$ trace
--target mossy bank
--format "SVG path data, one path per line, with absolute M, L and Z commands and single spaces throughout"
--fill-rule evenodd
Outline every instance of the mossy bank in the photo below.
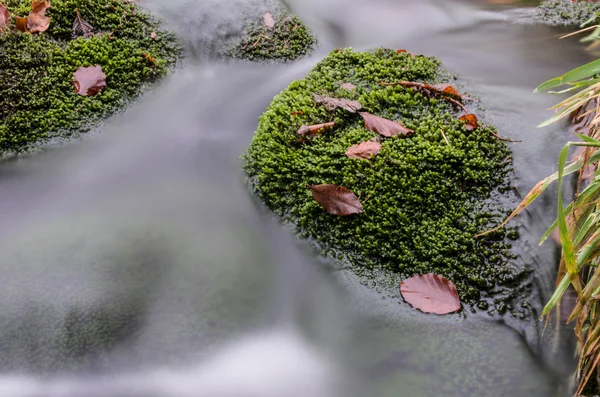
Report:
M 382 86 L 380 82 L 406 81 L 436 83 L 446 79 L 437 59 L 384 49 L 360 53 L 346 49 L 334 51 L 322 61 L 303 79 L 296 81 L 275 97 L 260 119 L 257 131 L 245 157 L 245 168 L 254 189 L 266 205 L 285 220 L 294 223 L 302 236 L 316 240 L 324 253 L 352 262 L 357 268 L 384 268 L 403 279 L 415 274 L 432 272 L 445 276 L 456 284 L 462 301 L 481 308 L 501 312 L 510 311 L 523 317 L 525 311 L 512 305 L 515 285 L 524 285 L 527 272 L 515 265 L 516 257 L 511 251 L 510 238 L 518 238 L 517 232 L 505 230 L 479 238 L 475 236 L 504 218 L 508 212 L 491 199 L 494 192 L 511 190 L 507 175 L 511 172 L 510 151 L 505 142 L 499 140 L 493 127 L 481 126 L 469 132 L 450 102 L 398 85 Z M 415 133 L 409 136 L 381 137 L 382 146 L 377 156 L 369 160 L 349 158 L 343 154 L 352 145 L 374 138 L 378 135 L 366 129 L 360 117 L 337 108 L 331 115 L 323 106 L 314 106 L 313 94 L 322 94 L 359 101 L 368 112 L 393 120 L 401 121 Z M 365 213 L 351 216 L 334 216 L 327 213 L 313 198 L 308 185 L 333 184 L 345 186 L 359 196 Z M 335 122 L 335 128 L 317 137 L 302 140 L 296 133 L 300 126 L 331 121 Z M 340 87 L 342 83 L 352 83 L 357 89 L 348 91 Z
M 12 16 L 11 28 L 0 33 L 0 155 L 10 152 L 18 152 L 51 138 L 68 136 L 75 132 L 85 131 L 111 113 L 120 108 L 141 92 L 143 86 L 160 78 L 181 57 L 181 46 L 174 35 L 162 29 L 158 21 L 131 2 L 124 0 L 53 0 L 46 14 L 51 20 L 49 29 L 43 33 L 33 34 L 17 31 L 14 27 L 15 16 L 27 16 L 31 8 L 31 0 L 1 0 Z M 106 75 L 107 86 L 99 95 L 87 97 L 78 95 L 73 88 L 73 73 L 81 66 L 86 67 L 99 64 Z M 83 19 L 93 26 L 93 36 L 87 38 L 82 36 L 74 38 L 72 30 L 77 8 Z
M 249 61 L 270 62 L 285 62 L 299 59 L 311 53 L 317 42 L 315 37 L 298 17 L 282 6 L 268 14 L 267 19 L 272 18 L 273 26 L 268 26 L 263 16 L 258 20 L 250 22 L 242 39 L 229 47 L 227 55 L 239 59 L 244 59 Z
M 600 3 L 596 2 L 591 2 L 583 0 L 574 2 L 570 0 L 547 0 L 537 7 L 535 18 L 537 20 L 551 25 L 577 27 L 593 17 L 595 12 L 600 12 Z

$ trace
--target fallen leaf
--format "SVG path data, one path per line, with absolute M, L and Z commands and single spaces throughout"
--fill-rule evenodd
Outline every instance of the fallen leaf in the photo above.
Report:
M 268 12 L 264 14 L 264 24 L 269 28 L 273 28 L 275 24 L 275 22 L 271 13 Z
M 156 61 L 150 54 L 146 52 L 142 52 L 142 54 L 141 55 L 151 63 L 152 63 L 153 67 L 156 67 L 157 65 Z
M 357 196 L 350 190 L 344 187 L 331 184 L 323 184 L 310 186 L 313 197 L 319 204 L 325 208 L 327 212 L 333 215 L 347 216 L 348 215 L 359 214 L 363 212 L 363 208 Z
M 443 84 L 433 85 L 422 83 L 413 82 L 407 81 L 400 81 L 391 83 L 380 82 L 380 84 L 385 86 L 390 85 L 401 85 L 408 88 L 412 88 L 422 93 L 424 96 L 429 97 L 436 95 L 441 96 L 445 98 L 452 97 L 449 99 L 455 99 L 462 102 L 462 95 L 452 86 L 448 84 Z
M 408 51 L 404 49 L 399 49 L 395 51 L 398 53 L 405 53 Z
M 312 125 L 309 126 L 303 125 L 298 129 L 297 134 L 303 136 L 310 135 L 312 136 L 317 135 L 321 133 L 326 129 L 328 128 L 332 128 L 335 124 L 334 122 L 327 122 L 329 123 L 324 123 Z
M 468 131 L 472 131 L 478 128 L 478 121 L 477 117 L 473 114 L 466 114 L 458 119 L 464 122 L 465 122 L 465 127 Z
M 10 14 L 7 8 L 1 3 L 0 4 L 0 30 L 1 30 L 7 26 L 10 21 Z
M 50 23 L 50 18 L 44 15 L 47 8 L 51 7 L 50 2 L 43 0 L 34 0 L 32 3 L 32 10 L 29 14 L 27 20 L 27 31 L 33 33 L 37 33 L 46 31 L 49 27 Z
M 381 147 L 381 143 L 374 141 L 366 141 L 354 145 L 349 148 L 344 154 L 350 158 L 363 159 L 369 159 L 377 155 Z
M 404 136 L 414 133 L 414 131 L 410 129 L 405 126 L 400 122 L 390 120 L 371 114 L 367 112 L 358 112 L 363 117 L 365 126 L 369 131 L 375 132 L 383 136 L 390 137 L 400 134 Z
M 348 91 L 352 91 L 356 90 L 356 86 L 350 83 L 342 83 L 341 86 L 341 88 Z
M 106 76 L 102 70 L 101 66 L 97 65 L 96 66 L 84 67 L 79 67 L 74 74 L 74 86 L 77 93 L 83 96 L 94 96 L 103 90 L 106 86 Z
M 430 86 L 437 90 L 442 94 L 453 96 L 457 98 L 462 99 L 462 96 L 458 92 L 452 85 L 446 84 L 438 84 L 440 85 L 436 85 Z
M 426 313 L 445 314 L 451 313 L 460 310 L 461 306 L 456 288 L 453 283 L 441 276 L 431 273 L 415 276 L 400 282 L 400 291 L 405 301 L 414 307 Z
M 291 111 L 291 116 L 295 116 L 302 115 L 306 112 L 302 111 L 293 111 L 292 113 Z
M 15 25 L 18 30 L 23 32 L 27 32 L 27 22 L 28 18 L 26 17 L 16 17 L 15 21 Z
M 82 35 L 86 38 L 93 36 L 93 26 L 81 17 L 78 9 L 76 7 L 76 17 L 73 23 L 72 32 L 72 36 L 74 40 L 77 37 Z
M 158 34 L 155 32 L 151 32 L 150 34 L 150 38 L 154 40 L 156 40 L 158 38 Z
M 341 108 L 346 110 L 351 113 L 355 113 L 362 108 L 362 104 L 358 101 L 354 101 L 342 98 L 335 98 L 317 95 L 314 95 L 313 98 L 314 102 L 320 104 L 324 105 L 328 111 L 332 111 L 337 108 Z

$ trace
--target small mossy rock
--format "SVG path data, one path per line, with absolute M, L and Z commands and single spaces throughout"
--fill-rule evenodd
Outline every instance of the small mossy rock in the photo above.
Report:
M 252 61 L 276 61 L 283 62 L 295 60 L 307 55 L 311 52 L 316 44 L 316 39 L 300 19 L 284 8 L 272 15 L 274 26 L 270 27 L 266 25 L 264 16 L 250 24 L 241 42 L 235 44 L 227 51 L 227 55 L 236 58 Z
M 582 1 L 562 0 L 547 0 L 537 7 L 536 12 L 535 19 L 548 24 L 558 26 L 567 26 L 578 27 L 595 15 L 593 13 L 600 11 L 600 3 L 593 1 L 592 2 L 583 0 Z
M 75 132 L 83 132 L 100 120 L 121 107 L 141 92 L 143 85 L 157 80 L 180 58 L 182 49 L 176 37 L 171 33 L 160 29 L 159 22 L 132 3 L 124 0 L 54 0 L 46 13 L 51 20 L 49 29 L 45 32 L 34 35 L 13 30 L 0 34 L 0 155 L 10 152 L 19 152 L 52 137 L 66 137 Z M 86 67 L 99 64 L 106 75 L 107 87 L 100 94 L 93 97 L 82 97 L 73 90 L 73 73 L 80 67 Z M 82 17 L 93 26 L 95 35 L 89 38 L 81 37 L 74 39 L 72 30 L 77 8 Z M 31 0 L 3 0 L 13 17 L 27 15 L 31 8 Z M 151 37 L 151 32 L 158 32 L 160 39 L 154 41 Z
M 438 59 L 381 49 L 370 52 L 355 52 L 350 49 L 335 50 L 317 65 L 305 78 L 294 82 L 274 99 L 260 118 L 257 131 L 245 156 L 245 168 L 254 189 L 266 205 L 285 220 L 296 224 L 301 236 L 312 238 L 325 253 L 340 252 L 360 271 L 361 267 L 386 269 L 395 277 L 404 279 L 416 274 L 433 273 L 446 277 L 456 285 L 462 301 L 476 306 L 483 290 L 493 296 L 502 295 L 495 302 L 499 311 L 510 309 L 511 287 L 503 289 L 501 285 L 523 285 L 527 272 L 513 264 L 515 257 L 505 239 L 505 230 L 480 238 L 474 237 L 506 216 L 506 210 L 489 198 L 496 189 L 511 189 L 507 177 L 512 165 L 507 160 L 510 152 L 505 143 L 494 137 L 492 127 L 480 125 L 475 131 L 468 131 L 449 103 L 441 98 L 429 98 L 414 90 L 400 85 L 383 86 L 378 82 L 413 81 L 432 84 L 444 81 L 447 73 L 440 69 Z M 380 137 L 381 148 L 377 156 L 367 160 L 349 158 L 344 154 L 352 145 L 377 138 L 377 134 L 366 129 L 360 116 L 338 109 L 330 113 L 322 106 L 314 106 L 313 94 L 358 100 L 366 110 L 378 116 L 401 122 L 415 132 L 409 136 Z M 307 185 L 332 184 L 346 187 L 360 197 L 365 213 L 349 217 L 331 216 L 313 199 Z M 323 134 L 302 141 L 296 134 L 298 126 L 316 124 L 333 119 L 337 127 Z M 357 87 L 355 91 L 343 90 L 342 83 L 350 83 Z

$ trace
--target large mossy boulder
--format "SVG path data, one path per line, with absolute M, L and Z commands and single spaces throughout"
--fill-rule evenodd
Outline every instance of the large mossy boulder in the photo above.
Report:
M 0 154 L 21 151 L 36 143 L 55 137 L 65 137 L 75 132 L 85 131 L 109 114 L 122 107 L 130 100 L 140 93 L 143 86 L 163 76 L 181 55 L 181 47 L 174 35 L 160 28 L 159 22 L 136 6 L 134 2 L 123 0 L 53 0 L 46 14 L 51 20 L 49 29 L 43 33 L 32 34 L 18 31 L 14 23 L 16 16 L 27 16 L 31 9 L 31 0 L 1 0 L 11 14 L 10 28 L 0 32 Z M 73 73 L 81 66 L 86 67 L 100 64 L 106 76 L 106 88 L 96 96 L 81 96 L 76 93 L 73 84 Z M 74 35 L 73 24 L 76 18 L 76 10 L 93 28 L 93 36 L 87 37 Z
M 494 127 L 481 125 L 472 131 L 459 117 L 455 104 L 440 97 L 399 85 L 383 86 L 380 82 L 408 81 L 433 84 L 449 80 L 438 59 L 385 49 L 362 53 L 345 49 L 334 51 L 302 79 L 291 83 L 289 87 L 276 96 L 260 118 L 257 130 L 245 158 L 245 168 L 254 189 L 267 206 L 286 221 L 294 223 L 302 237 L 313 239 L 324 253 L 350 261 L 358 271 L 363 268 L 380 268 L 401 279 L 417 274 L 433 272 L 445 276 L 456 284 L 461 300 L 486 310 L 491 303 L 499 313 L 510 309 L 514 285 L 523 281 L 526 272 L 517 266 L 507 237 L 516 238 L 516 231 L 502 230 L 479 238 L 475 235 L 487 230 L 506 215 L 506 210 L 491 196 L 511 190 L 507 176 L 511 170 L 510 151 L 505 143 L 497 138 Z M 408 136 L 381 137 L 366 129 L 360 116 L 340 109 L 331 112 L 314 102 L 314 93 L 359 101 L 367 112 L 403 123 L 415 133 Z M 309 185 L 332 184 L 344 186 L 360 197 L 365 213 L 349 216 L 331 216 L 313 199 Z M 349 158 L 344 154 L 351 145 L 373 139 L 381 141 L 381 151 L 371 160 Z M 297 133 L 301 125 L 312 125 L 330 121 L 336 122 L 333 129 L 311 138 L 300 137 Z
M 535 19 L 551 25 L 576 27 L 579 26 L 593 17 L 595 13 L 600 11 L 600 3 L 595 1 L 579 0 L 575 1 L 569 0 L 548 0 L 537 6 Z

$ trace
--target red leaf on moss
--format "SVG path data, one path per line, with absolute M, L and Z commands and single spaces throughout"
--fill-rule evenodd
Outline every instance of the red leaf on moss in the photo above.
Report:
M 264 22 L 265 26 L 269 28 L 273 28 L 275 24 L 275 22 L 271 13 L 268 12 L 264 14 Z
M 96 66 L 86 67 L 79 67 L 74 74 L 74 79 L 73 81 L 76 92 L 80 95 L 85 96 L 94 96 L 103 90 L 106 86 L 106 76 L 102 70 L 101 66 L 97 65 Z
M 1 3 L 0 4 L 0 31 L 7 26 L 10 21 L 10 14 L 7 8 Z
M 391 137 L 400 134 L 406 136 L 410 134 L 414 133 L 414 131 L 406 127 L 403 123 L 396 121 L 389 120 L 366 112 L 358 112 L 364 119 L 365 128 L 371 131 L 387 137 Z
M 355 113 L 362 108 L 362 104 L 360 102 L 342 98 L 335 98 L 317 95 L 313 95 L 313 99 L 315 103 L 322 104 L 328 111 L 332 111 L 338 108 L 344 109 L 351 113 Z
M 158 34 L 155 32 L 151 32 L 150 34 L 150 38 L 154 40 L 156 40 L 158 38 Z
M 354 84 L 348 83 L 342 83 L 341 86 L 341 88 L 348 91 L 352 91 L 356 90 L 356 86 Z
M 32 10 L 29 14 L 27 20 L 27 31 L 33 33 L 37 33 L 46 31 L 49 27 L 50 23 L 50 18 L 44 15 L 47 8 L 51 7 L 50 2 L 43 0 L 34 0 L 32 3 Z
M 297 134 L 303 136 L 309 135 L 312 136 L 317 135 L 323 132 L 326 129 L 331 128 L 336 125 L 335 124 L 334 122 L 327 122 L 329 123 L 324 123 L 312 125 L 309 126 L 303 125 L 298 129 Z
M 415 276 L 400 282 L 400 291 L 405 301 L 414 307 L 426 313 L 445 314 L 451 313 L 460 310 L 461 306 L 457 290 L 453 283 L 441 276 L 431 273 Z
M 473 114 L 466 114 L 458 119 L 464 122 L 465 122 L 465 127 L 468 131 L 472 131 L 478 128 L 478 121 L 477 117 Z
M 23 32 L 27 32 L 27 22 L 28 18 L 26 17 L 16 17 L 15 21 L 15 25 L 18 30 Z
M 374 141 L 366 141 L 354 145 L 347 149 L 346 153 L 344 154 L 350 158 L 361 159 L 370 159 L 378 154 L 381 147 L 381 143 Z
M 344 187 L 331 184 L 311 185 L 310 187 L 313 197 L 319 204 L 325 208 L 327 212 L 333 215 L 346 216 L 348 215 L 359 214 L 363 212 L 363 208 L 357 196 L 350 190 Z

